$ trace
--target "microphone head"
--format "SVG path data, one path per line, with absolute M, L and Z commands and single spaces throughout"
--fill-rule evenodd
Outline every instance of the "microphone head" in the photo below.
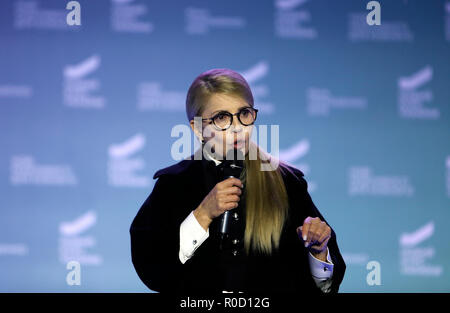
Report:
M 229 178 L 227 177 L 232 176 L 238 178 L 239 178 L 242 171 L 244 167 L 244 160 L 245 158 L 243 152 L 239 149 L 231 149 L 227 151 L 226 159 L 222 161 L 224 162 L 223 167 L 224 179 Z

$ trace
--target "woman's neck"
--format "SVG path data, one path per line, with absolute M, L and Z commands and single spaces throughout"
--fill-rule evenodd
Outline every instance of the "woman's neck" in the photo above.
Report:
M 204 156 L 207 160 L 211 160 L 215 162 L 216 166 L 220 164 L 221 162 L 222 161 L 218 160 L 211 155 L 207 150 L 208 149 L 203 149 L 204 155 Z

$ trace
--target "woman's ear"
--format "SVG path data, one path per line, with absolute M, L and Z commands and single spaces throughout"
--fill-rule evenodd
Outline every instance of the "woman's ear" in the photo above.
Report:
M 200 141 L 201 142 L 203 142 L 203 137 L 201 131 L 201 123 L 200 125 L 196 125 L 196 123 L 194 123 L 194 119 L 193 119 L 191 120 L 190 121 L 190 125 L 195 135 Z

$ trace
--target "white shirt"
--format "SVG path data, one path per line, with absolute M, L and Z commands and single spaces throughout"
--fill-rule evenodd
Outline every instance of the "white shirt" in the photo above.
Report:
M 195 251 L 209 236 L 209 228 L 205 231 L 196 218 L 193 213 L 193 210 L 184 221 L 180 224 L 180 243 L 179 258 L 182 264 L 192 257 Z M 309 263 L 311 274 L 318 287 L 324 292 L 328 292 L 331 285 L 333 271 L 334 265 L 330 257 L 329 251 L 327 246 L 327 262 L 324 262 L 316 258 L 309 252 Z M 206 152 L 205 153 L 205 157 L 214 161 L 217 165 L 221 162 L 215 159 Z

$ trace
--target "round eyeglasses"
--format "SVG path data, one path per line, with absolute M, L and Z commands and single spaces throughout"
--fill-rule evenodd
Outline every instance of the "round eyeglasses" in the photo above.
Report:
M 210 118 L 205 118 L 201 121 L 209 121 L 218 129 L 223 131 L 227 129 L 232 125 L 233 121 L 233 117 L 236 116 L 241 124 L 245 126 L 253 125 L 257 117 L 258 110 L 251 107 L 246 107 L 241 109 L 237 113 L 233 114 L 227 111 L 221 111 L 216 114 Z

